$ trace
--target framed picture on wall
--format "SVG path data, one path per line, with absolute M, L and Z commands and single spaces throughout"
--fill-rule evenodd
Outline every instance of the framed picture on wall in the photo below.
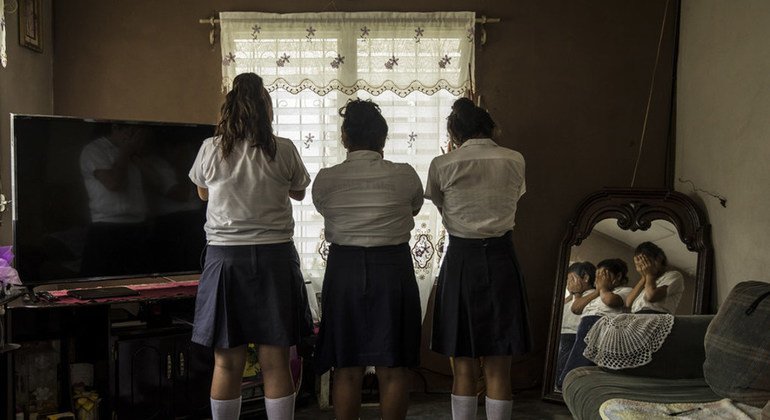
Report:
M 41 0 L 18 0 L 19 8 L 18 12 L 19 16 L 19 41 L 20 45 L 38 52 L 43 52 L 42 29 L 42 7 Z

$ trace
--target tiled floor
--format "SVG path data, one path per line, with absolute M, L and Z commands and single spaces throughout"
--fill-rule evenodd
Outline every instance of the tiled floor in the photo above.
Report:
M 565 406 L 542 401 L 539 397 L 539 391 L 525 391 L 514 396 L 513 413 L 513 419 L 519 419 L 532 420 L 536 419 L 569 420 L 573 419 Z M 428 394 L 415 392 L 410 395 L 410 404 L 407 418 L 415 420 L 445 420 L 451 418 L 450 407 L 450 396 L 446 394 Z M 324 410 L 319 409 L 317 402 L 311 399 L 302 407 L 297 407 L 295 420 L 330 420 L 334 418 L 332 409 Z M 361 420 L 375 420 L 380 419 L 377 406 L 363 408 L 361 414 Z M 486 419 L 484 411 L 483 399 L 479 407 L 477 416 L 478 420 Z

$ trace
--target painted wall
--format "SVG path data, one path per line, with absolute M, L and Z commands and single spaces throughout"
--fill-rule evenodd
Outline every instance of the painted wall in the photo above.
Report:
M 770 281 L 767 271 L 768 256 L 770 252 L 770 174 L 770 61 L 770 2 L 763 0 L 684 0 L 682 7 L 682 20 L 676 102 L 677 106 L 676 189 L 694 196 L 705 204 L 713 229 L 715 257 L 716 299 L 720 304 L 734 285 L 745 280 Z M 705 192 L 693 192 L 693 184 L 697 188 L 727 198 L 726 207 L 722 207 L 718 199 Z M 688 180 L 694 184 L 679 181 Z
M 19 46 L 18 11 L 12 14 L 6 14 L 6 40 L 8 52 L 8 66 L 4 68 L 0 67 L 0 178 L 2 182 L 2 191 L 9 200 L 11 196 L 10 145 L 10 113 L 23 114 L 51 114 L 53 110 L 53 72 L 52 68 L 53 56 L 52 6 L 50 0 L 43 0 L 42 28 L 43 32 L 43 54 Z M 1 217 L 2 225 L 0 229 L 0 245 L 12 244 L 12 219 L 10 206 Z M 6 1 L 6 6 L 11 2 Z
M 353 0 L 271 2 L 259 4 L 248 0 L 186 0 L 111 2 L 95 0 L 70 0 L 55 4 L 55 112 L 59 114 L 103 118 L 204 122 L 215 122 L 220 101 L 220 51 L 208 45 L 208 27 L 197 22 L 216 11 L 257 10 L 269 12 L 354 11 L 388 10 L 397 11 L 461 10 L 472 8 L 479 14 L 502 18 L 502 23 L 487 25 L 488 43 L 477 53 L 477 82 L 485 104 L 502 128 L 501 144 L 521 151 L 527 159 L 528 192 L 520 202 L 515 239 L 526 278 L 537 351 L 515 365 L 516 387 L 528 386 L 540 380 L 559 246 L 565 226 L 580 198 L 604 186 L 630 186 L 643 122 L 665 0 L 632 0 L 620 2 L 607 0 L 484 0 L 471 3 L 457 0 L 415 0 L 411 1 Z M 671 2 L 644 148 L 636 185 L 642 187 L 664 187 L 672 66 L 674 2 Z

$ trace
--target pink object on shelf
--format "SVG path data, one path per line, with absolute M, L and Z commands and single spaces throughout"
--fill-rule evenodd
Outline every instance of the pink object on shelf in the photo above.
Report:
M 185 281 L 162 283 L 128 285 L 123 286 L 136 291 L 140 294 L 136 296 L 107 298 L 90 300 L 84 301 L 67 295 L 69 290 L 57 290 L 49 292 L 58 300 L 50 304 L 46 303 L 45 305 L 86 305 L 94 302 L 103 303 L 109 303 L 133 301 L 175 298 L 195 297 L 197 291 L 198 279 L 189 281 Z

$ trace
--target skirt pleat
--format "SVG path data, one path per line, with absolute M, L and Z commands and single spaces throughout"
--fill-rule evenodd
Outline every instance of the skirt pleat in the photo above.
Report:
M 220 348 L 230 348 L 249 343 L 283 346 L 291 346 L 299 343 L 302 337 L 312 335 L 312 322 L 304 282 L 299 265 L 299 258 L 292 242 L 276 244 L 225 246 L 208 246 L 203 270 L 197 292 L 192 341 L 205 346 Z
M 407 244 L 367 248 L 331 244 L 322 292 L 322 318 L 316 348 L 315 361 L 318 372 L 323 373 L 332 368 L 367 366 L 408 367 L 418 366 L 421 331 L 421 309 L 418 289 L 414 273 L 411 254 Z
M 431 350 L 454 357 L 473 357 L 525 354 L 531 350 L 531 336 L 528 317 L 526 292 L 509 233 L 501 237 L 485 239 L 468 239 L 451 236 L 440 272 L 436 293 L 431 339 Z

